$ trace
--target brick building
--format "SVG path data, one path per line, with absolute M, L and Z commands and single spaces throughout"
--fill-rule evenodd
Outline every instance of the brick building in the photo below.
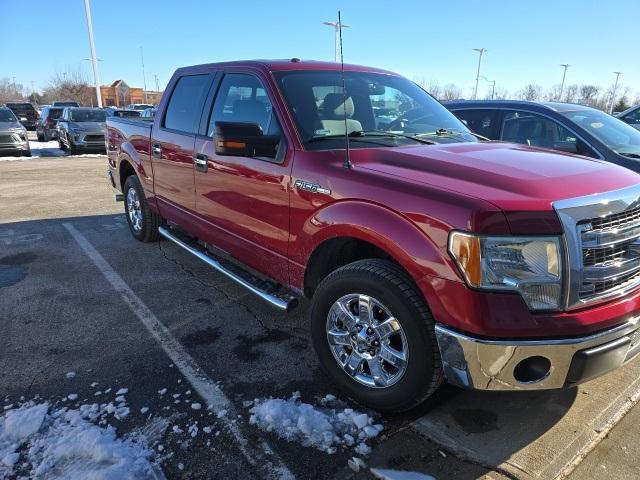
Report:
M 100 87 L 103 106 L 125 107 L 129 104 L 136 103 L 145 103 L 157 105 L 163 92 L 147 91 L 143 91 L 143 89 L 138 87 L 130 87 L 127 83 L 122 80 L 117 80 L 110 85 Z

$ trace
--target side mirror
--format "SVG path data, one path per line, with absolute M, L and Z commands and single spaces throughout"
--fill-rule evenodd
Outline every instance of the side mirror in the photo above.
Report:
M 278 145 L 281 139 L 280 135 L 264 135 L 260 126 L 255 123 L 225 122 L 215 122 L 215 150 L 217 155 L 254 157 L 262 157 L 275 158 L 277 154 Z

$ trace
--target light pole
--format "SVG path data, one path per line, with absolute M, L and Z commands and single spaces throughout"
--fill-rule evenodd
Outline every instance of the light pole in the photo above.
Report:
M 616 78 L 614 86 L 612 93 L 611 100 L 610 109 L 609 113 L 612 114 L 613 112 L 615 97 L 617 89 L 619 77 L 622 73 L 623 72 L 616 71 L 618 72 L 613 72 L 616 76 Z
M 326 21 L 328 22 L 323 22 L 323 25 L 331 26 L 334 27 L 335 33 L 334 56 L 334 60 L 336 63 L 340 61 L 340 28 L 350 28 L 350 26 L 340 22 L 341 21 L 335 22 L 330 22 Z
M 561 101 L 565 82 L 565 80 L 567 69 L 570 65 L 568 64 L 560 64 L 560 66 L 564 68 L 563 74 L 562 81 L 559 94 L 558 101 Z
M 478 99 L 477 98 L 478 86 L 480 75 L 481 67 L 482 55 L 489 50 L 482 48 L 474 48 L 473 51 L 475 51 L 479 52 L 478 64 L 477 71 L 475 87 L 473 97 L 474 100 Z
M 141 61 L 143 78 L 143 103 L 147 103 L 146 98 L 146 89 L 147 91 L 146 82 L 145 70 L 144 63 L 143 48 L 144 47 L 140 46 L 141 57 Z
M 495 87 L 496 81 L 494 80 L 490 80 L 485 76 L 480 76 L 486 81 L 492 84 L 492 93 L 491 98 L 493 101 L 495 94 Z
M 159 90 L 158 77 L 155 73 L 154 75 L 156 90 L 157 93 Z
M 102 108 L 102 101 L 99 80 L 98 64 L 95 47 L 92 22 L 90 8 L 89 0 L 85 0 L 85 9 L 87 24 L 91 56 L 93 68 L 94 78 L 98 107 Z

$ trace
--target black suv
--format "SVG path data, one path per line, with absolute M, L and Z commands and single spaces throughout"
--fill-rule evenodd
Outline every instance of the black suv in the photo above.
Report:
M 32 104 L 27 102 L 9 102 L 4 105 L 12 110 L 15 115 L 23 126 L 28 130 L 35 130 L 37 121 L 39 117 L 38 113 Z
M 43 108 L 36 126 L 36 132 L 38 141 L 42 142 L 57 138 L 57 120 L 62 114 L 64 107 L 58 107 L 51 106 Z

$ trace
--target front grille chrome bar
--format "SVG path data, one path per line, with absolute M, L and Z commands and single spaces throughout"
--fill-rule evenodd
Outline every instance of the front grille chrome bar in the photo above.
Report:
M 574 309 L 623 295 L 640 286 L 640 184 L 631 187 L 604 193 L 557 201 L 552 204 L 562 223 L 565 236 L 565 247 L 568 267 L 565 288 L 566 293 L 565 309 Z

